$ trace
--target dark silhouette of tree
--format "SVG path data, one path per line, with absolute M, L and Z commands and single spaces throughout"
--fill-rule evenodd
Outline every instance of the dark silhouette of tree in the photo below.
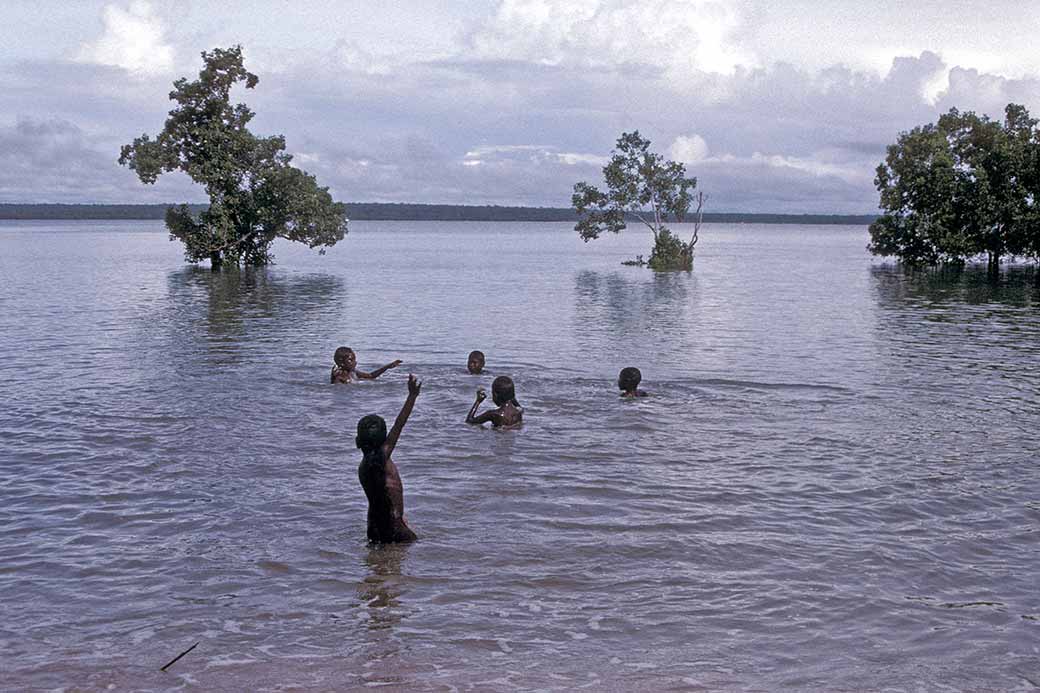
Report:
M 1040 142 L 1036 119 L 1031 118 L 1023 105 L 1008 104 L 1003 123 L 970 112 L 962 113 L 953 108 L 935 124 L 923 125 L 901 134 L 896 144 L 889 146 L 885 162 L 879 165 L 875 180 L 883 213 L 870 227 L 870 251 L 876 255 L 895 256 L 910 264 L 962 263 L 978 256 L 986 256 L 990 270 L 995 272 L 1004 256 L 1040 257 L 1040 171 L 1038 165 Z
M 645 224 L 653 233 L 654 243 L 648 264 L 651 268 L 659 270 L 691 269 L 694 247 L 697 242 L 705 197 L 703 193 L 693 194 L 697 178 L 687 178 L 683 164 L 666 160 L 659 154 L 650 151 L 651 142 L 635 131 L 622 134 L 617 141 L 610 162 L 602 169 L 608 191 L 604 192 L 585 182 L 575 184 L 572 203 L 581 218 L 574 228 L 586 243 L 606 231 L 618 233 L 626 227 L 626 218 L 631 216 Z M 672 218 L 681 223 L 696 201 L 694 232 L 689 243 L 679 239 L 664 224 Z M 641 258 L 632 264 L 643 264 Z
M 169 98 L 176 103 L 163 129 L 153 140 L 146 133 L 121 149 L 119 163 L 135 171 L 142 182 L 152 184 L 162 173 L 181 170 L 204 187 L 210 199 L 209 208 L 196 214 L 185 204 L 167 209 L 165 219 L 172 238 L 184 242 L 186 260 L 193 262 L 209 259 L 214 270 L 226 262 L 250 265 L 265 265 L 272 259 L 268 248 L 277 236 L 324 249 L 342 239 L 347 227 L 344 205 L 334 202 L 326 187 L 319 187 L 314 177 L 290 164 L 292 157 L 286 153 L 283 136 L 257 137 L 246 127 L 255 114 L 246 105 L 230 103 L 230 90 L 241 81 L 250 90 L 259 82 L 258 77 L 244 69 L 241 46 L 202 53 L 204 64 L 197 81 L 177 80 Z

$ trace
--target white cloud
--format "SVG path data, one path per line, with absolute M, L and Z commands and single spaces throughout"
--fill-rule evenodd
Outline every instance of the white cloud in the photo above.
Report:
M 536 163 L 540 161 L 565 164 L 569 166 L 584 165 L 595 165 L 604 166 L 609 158 L 601 155 L 571 152 L 560 152 L 557 147 L 542 145 L 494 145 L 492 146 L 479 146 L 466 152 L 464 159 L 462 163 L 467 166 L 475 166 L 494 160 L 513 159 L 522 158 Z
M 494 145 L 490 146 L 478 146 L 466 152 L 465 157 L 468 159 L 478 159 L 492 155 L 527 153 L 540 153 L 545 151 L 548 147 L 541 145 Z
M 759 152 L 754 152 L 751 158 L 752 162 L 764 164 L 772 168 L 789 169 L 810 174 L 817 177 L 835 177 L 850 183 L 863 183 L 872 180 L 874 171 L 860 167 L 850 167 L 838 165 L 818 160 L 814 158 L 806 158 L 778 155 L 766 155 Z
M 673 142 L 669 148 L 669 156 L 674 160 L 685 163 L 693 163 L 707 158 L 709 154 L 709 148 L 704 138 L 696 134 L 691 135 L 679 135 Z
M 473 42 L 476 56 L 486 59 L 522 60 L 549 65 L 614 66 L 628 64 L 646 64 L 661 68 L 676 77 L 696 71 L 731 74 L 738 67 L 758 64 L 755 56 L 731 40 L 741 24 L 741 17 L 733 3 L 725 0 L 645 0 L 637 3 L 612 0 L 504 0 L 488 23 L 474 33 Z
M 571 166 L 580 165 L 589 165 L 604 166 L 608 161 L 608 157 L 590 154 L 572 153 L 559 153 L 555 155 L 561 163 Z
M 392 71 L 392 65 L 390 60 L 385 58 L 377 58 L 372 54 L 365 50 L 355 41 L 341 40 L 337 41 L 333 49 L 333 57 L 337 64 L 350 71 L 360 72 L 371 75 L 389 75 Z
M 164 29 L 160 20 L 153 12 L 151 5 L 143 0 L 134 0 L 126 10 L 115 4 L 106 5 L 103 10 L 104 33 L 95 41 L 82 46 L 77 57 L 77 61 L 117 67 L 139 76 L 153 76 L 171 71 L 174 63 L 174 52 L 172 46 L 164 41 Z
M 944 93 L 948 91 L 950 86 L 950 71 L 944 65 L 925 81 L 922 90 L 922 96 L 927 103 L 934 105 Z

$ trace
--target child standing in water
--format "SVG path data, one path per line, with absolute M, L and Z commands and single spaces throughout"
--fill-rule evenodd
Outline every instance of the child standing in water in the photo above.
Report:
M 478 350 L 473 350 L 469 355 L 467 361 L 467 369 L 470 374 L 480 374 L 485 366 L 485 356 L 483 352 Z
M 618 377 L 618 386 L 621 391 L 621 398 L 647 397 L 647 392 L 638 389 L 641 379 L 641 373 L 639 369 L 634 367 L 626 367 L 621 370 Z
M 357 361 L 355 352 L 347 347 L 338 347 L 334 353 L 334 361 L 335 365 L 332 369 L 330 379 L 331 384 L 343 384 L 362 379 L 376 379 L 387 370 L 395 368 L 403 362 L 398 359 L 369 373 L 357 370 L 356 365 Z
M 422 384 L 413 375 L 409 375 L 407 398 L 388 435 L 384 418 L 377 415 L 368 415 L 359 420 L 357 428 L 356 446 L 363 451 L 363 459 L 358 468 L 358 476 L 369 503 L 367 535 L 371 542 L 389 543 L 410 542 L 416 540 L 417 536 L 406 524 L 403 513 L 403 485 L 397 468 L 391 457 L 400 435 L 410 415 Z
M 508 376 L 499 376 L 492 382 L 492 397 L 494 404 L 499 408 L 486 411 L 477 417 L 476 411 L 480 403 L 487 398 L 483 388 L 478 388 L 476 398 L 466 418 L 466 423 L 481 425 L 489 420 L 495 427 L 520 425 L 522 421 L 523 409 L 515 398 L 515 389 L 513 381 Z

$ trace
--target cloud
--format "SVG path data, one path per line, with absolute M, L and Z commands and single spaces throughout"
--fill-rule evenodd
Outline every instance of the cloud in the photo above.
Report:
M 707 158 L 709 153 L 709 149 L 706 141 L 700 135 L 694 134 L 692 135 L 681 135 L 675 138 L 668 150 L 669 156 L 674 160 L 685 163 L 693 163 Z
M 134 0 L 126 10 L 115 4 L 105 5 L 103 12 L 104 33 L 95 41 L 82 46 L 77 56 L 77 61 L 121 68 L 139 77 L 147 77 L 168 73 L 174 65 L 174 49 L 164 38 L 164 29 L 158 17 L 154 15 L 151 5 L 143 0 Z
M 256 103 L 257 123 L 286 134 L 290 149 L 322 153 L 322 166 L 311 171 L 341 199 L 426 202 L 566 205 L 576 180 L 600 181 L 600 170 L 620 132 L 637 129 L 653 141 L 654 150 L 686 163 L 717 211 L 828 212 L 868 213 L 877 209 L 874 170 L 899 132 L 934 120 L 952 105 L 999 114 L 1008 100 L 1021 100 L 1036 113 L 1040 106 L 1036 80 L 1013 80 L 947 66 L 936 54 L 897 58 L 885 74 L 836 66 L 816 72 L 785 64 L 737 70 L 731 75 L 695 72 L 678 84 L 662 68 L 627 63 L 595 66 L 494 59 L 441 59 L 374 76 L 363 69 L 347 73 L 316 63 L 300 65 L 261 82 L 280 96 L 266 104 Z M 927 100 L 925 87 L 940 73 L 948 73 L 951 85 Z M 352 142 L 349 153 L 331 154 L 335 142 Z
M 482 165 L 490 161 L 500 162 L 508 159 L 517 160 L 527 160 L 535 164 L 541 162 L 550 161 L 571 166 L 586 164 L 604 166 L 609 157 L 590 153 L 560 152 L 557 147 L 542 145 L 496 145 L 494 146 L 481 146 L 466 152 L 462 163 L 467 166 Z
M 648 0 L 640 4 L 615 0 L 506 0 L 471 20 L 451 49 L 408 54 L 389 45 L 387 52 L 356 34 L 329 32 L 326 44 L 246 44 L 247 66 L 261 76 L 257 90 L 235 94 L 257 112 L 250 129 L 261 135 L 284 133 L 290 153 L 340 200 L 566 206 L 576 180 L 600 183 L 601 168 L 620 133 L 637 129 L 653 141 L 654 150 L 683 163 L 711 198 L 711 211 L 870 212 L 877 206 L 873 172 L 900 131 L 933 121 L 952 106 L 997 115 L 1012 100 L 1040 113 L 1040 82 L 1034 77 L 1011 77 L 957 65 L 938 51 L 900 52 L 880 68 L 850 61 L 779 61 L 756 43 L 761 27 L 792 16 L 791 10 L 750 0 Z M 172 73 L 127 81 L 127 69 L 145 77 L 138 61 L 114 48 L 121 26 L 142 22 L 153 29 L 147 42 L 171 50 L 159 63 L 172 61 L 173 44 L 150 6 L 107 5 L 104 37 L 84 47 L 80 62 L 45 60 L 0 64 L 0 87 L 8 114 L 24 116 L 13 127 L 0 120 L 7 166 L 18 175 L 0 173 L 4 197 L 26 200 L 133 201 L 198 199 L 199 191 L 178 177 L 163 176 L 158 186 L 145 186 L 114 162 L 120 146 L 143 132 L 157 133 L 170 106 L 167 96 L 173 76 L 193 77 L 200 66 L 196 49 L 214 47 L 212 32 L 197 40 L 178 23 L 178 54 L 195 56 Z M 60 132 L 56 123 L 74 124 L 75 131 Z M 130 30 L 123 43 L 140 37 Z
M 200 193 L 184 175 L 165 176 L 156 186 L 141 186 L 132 172 L 116 165 L 117 154 L 73 122 L 59 118 L 36 119 L 21 117 L 12 125 L 0 127 L 0 202 L 44 203 L 77 202 L 119 203 L 136 202 L 200 201 Z
M 504 0 L 486 24 L 472 33 L 472 54 L 481 59 L 518 60 L 551 65 L 565 64 L 598 66 L 645 62 L 679 75 L 696 70 L 730 74 L 738 67 L 757 64 L 757 58 L 731 40 L 741 23 L 741 17 L 733 3 L 716 0 L 646 0 L 636 3 L 617 0 Z

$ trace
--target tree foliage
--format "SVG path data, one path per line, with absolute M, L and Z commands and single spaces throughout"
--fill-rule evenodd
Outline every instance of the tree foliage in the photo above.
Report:
M 1022 105 L 1008 104 L 1003 122 L 992 121 L 987 117 L 953 109 L 940 117 L 938 123 L 925 125 L 901 134 L 896 144 L 889 145 L 885 162 L 878 166 L 875 180 L 883 213 L 870 227 L 871 241 L 868 247 L 873 254 L 897 257 L 910 264 L 962 263 L 978 256 L 987 256 L 991 269 L 996 269 L 1004 256 L 1023 256 L 1040 259 L 1040 140 L 1037 123 Z
M 697 241 L 705 196 L 699 192 L 695 197 L 696 178 L 687 178 L 684 164 L 665 160 L 663 156 L 650 150 L 651 141 L 641 137 L 638 131 L 622 134 L 617 141 L 610 160 L 603 170 L 607 192 L 583 181 L 575 184 L 572 203 L 581 218 L 574 228 L 585 242 L 597 238 L 604 232 L 618 233 L 626 227 L 626 216 L 634 216 L 653 232 L 654 244 L 648 264 L 653 270 L 691 269 L 694 247 Z M 664 224 L 672 219 L 682 222 L 695 201 L 697 206 L 694 232 L 690 241 L 686 242 L 674 235 Z
M 209 258 L 216 269 L 225 261 L 262 266 L 271 260 L 269 248 L 276 236 L 305 243 L 321 252 L 344 237 L 347 225 L 344 205 L 334 202 L 326 187 L 320 187 L 313 176 L 291 165 L 283 136 L 257 137 L 246 127 L 255 115 L 245 104 L 231 104 L 230 91 L 241 82 L 248 90 L 258 85 L 258 77 L 244 69 L 241 46 L 202 53 L 204 66 L 195 82 L 182 78 L 176 81 L 169 98 L 176 103 L 162 130 L 154 139 L 145 134 L 122 148 L 118 163 L 130 167 L 145 184 L 153 184 L 162 173 L 181 170 L 204 187 L 211 200 L 209 208 L 195 216 L 186 204 L 166 210 L 166 224 L 172 238 L 184 242 L 186 259 L 193 263 Z

